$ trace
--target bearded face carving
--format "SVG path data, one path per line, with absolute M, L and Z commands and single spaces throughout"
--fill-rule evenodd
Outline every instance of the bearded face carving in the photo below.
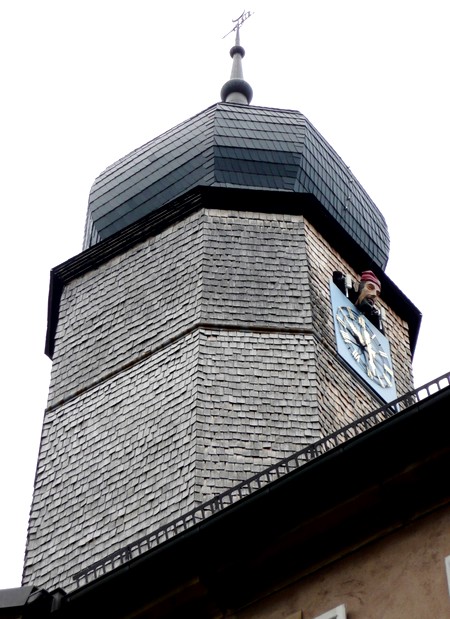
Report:
M 377 306 L 376 303 L 381 293 L 381 284 L 379 280 L 372 271 L 362 271 L 357 292 L 351 284 L 347 284 L 345 275 L 338 271 L 333 272 L 333 281 L 341 290 L 370 321 L 374 326 L 378 328 L 380 332 L 384 333 L 380 311 Z
M 376 301 L 380 295 L 381 291 L 381 285 L 378 279 L 371 271 L 364 271 L 361 275 L 358 291 L 358 296 L 355 305 L 364 313 L 364 309 L 369 310 L 374 308 Z

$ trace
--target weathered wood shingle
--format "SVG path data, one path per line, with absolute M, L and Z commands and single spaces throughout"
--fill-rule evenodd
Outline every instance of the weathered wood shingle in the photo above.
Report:
M 299 449 L 377 406 L 376 396 L 337 358 L 328 285 L 333 270 L 353 271 L 302 215 L 203 208 L 72 280 L 64 288 L 61 299 L 49 403 L 44 422 L 27 545 L 24 580 L 49 589 L 59 586 L 71 589 L 73 573 Z M 393 346 L 393 361 L 404 374 L 402 389 L 411 384 L 408 343 Z M 388 307 L 387 328 L 407 339 L 405 324 Z

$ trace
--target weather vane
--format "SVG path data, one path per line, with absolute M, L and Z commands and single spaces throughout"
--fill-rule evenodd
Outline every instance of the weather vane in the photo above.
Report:
M 239 29 L 242 25 L 253 13 L 249 11 L 244 10 L 242 14 L 236 19 L 232 20 L 233 23 L 235 23 L 234 27 L 225 35 L 221 38 L 225 38 L 230 34 L 235 31 L 239 31 Z

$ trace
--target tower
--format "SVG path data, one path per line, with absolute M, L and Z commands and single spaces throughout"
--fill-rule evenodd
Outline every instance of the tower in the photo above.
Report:
M 389 248 L 387 228 L 381 213 L 332 148 L 300 112 L 248 106 L 251 92 L 240 71 L 244 54 L 237 25 L 231 78 L 222 91 L 223 100 L 129 154 L 99 176 L 91 190 L 83 252 L 52 271 L 47 351 L 53 358 L 52 380 L 43 430 L 24 572 L 24 584 L 32 581 L 46 588 L 73 588 L 73 576 L 84 567 L 220 493 L 227 488 L 382 404 L 379 392 L 347 362 L 338 348 L 331 282 L 335 270 L 357 281 L 360 272 L 370 269 L 381 282 L 385 326 L 399 396 L 412 388 L 410 358 L 420 320 L 417 311 L 384 274 Z

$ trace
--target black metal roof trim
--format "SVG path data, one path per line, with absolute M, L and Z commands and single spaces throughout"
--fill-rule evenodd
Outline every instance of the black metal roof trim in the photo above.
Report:
M 278 462 L 205 503 L 152 532 L 140 538 L 80 571 L 73 576 L 78 588 L 164 543 L 215 514 L 251 495 L 263 489 L 270 484 L 296 471 L 310 462 L 371 430 L 395 416 L 405 412 L 412 406 L 441 391 L 450 387 L 450 372 L 410 392 L 388 404 L 381 407 L 307 447 Z

